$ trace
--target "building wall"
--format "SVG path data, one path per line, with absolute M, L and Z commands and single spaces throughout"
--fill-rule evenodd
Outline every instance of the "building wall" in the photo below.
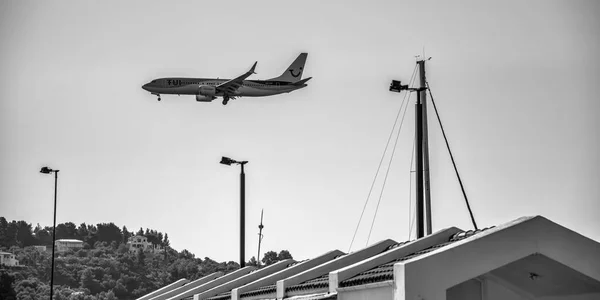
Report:
M 346 290 L 338 291 L 337 299 L 340 300 L 389 300 L 393 299 L 393 288 L 391 284 L 387 286 L 383 286 L 371 288 L 360 288 L 352 290 Z
M 466 281 L 446 290 L 446 300 L 487 300 L 489 299 L 482 299 L 482 285 L 480 281 L 473 279 Z
M 520 295 L 501 285 L 489 280 L 485 280 L 483 283 L 484 287 L 483 290 L 484 296 L 484 300 L 529 300 L 528 298 L 520 296 Z
M 600 299 L 600 293 L 594 293 L 596 294 L 592 294 L 572 295 L 567 296 L 547 297 L 542 297 L 535 299 L 538 300 L 596 300 Z
M 0 254 L 0 265 L 11 266 L 18 266 L 19 264 L 18 260 L 16 259 L 14 254 Z
M 455 286 L 446 291 L 446 300 L 529 300 L 532 299 L 514 292 L 506 287 L 493 281 L 487 280 L 480 281 L 475 279 L 472 279 Z M 551 297 L 544 297 L 534 298 L 537 300 L 600 300 L 600 294 L 585 294 L 583 295 L 557 296 Z
M 78 242 L 65 241 L 57 240 L 55 243 L 56 247 L 56 251 L 62 252 L 60 251 L 75 250 L 82 249 L 83 247 L 83 243 L 82 241 Z

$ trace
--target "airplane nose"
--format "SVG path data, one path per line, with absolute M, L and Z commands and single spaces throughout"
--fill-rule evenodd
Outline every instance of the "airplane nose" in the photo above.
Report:
M 147 90 L 148 90 L 147 85 L 148 87 L 148 84 L 144 84 L 143 86 L 142 84 L 142 89 Z

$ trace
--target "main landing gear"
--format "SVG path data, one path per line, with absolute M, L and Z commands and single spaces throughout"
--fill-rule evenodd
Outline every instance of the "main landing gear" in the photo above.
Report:
M 227 104 L 230 99 L 228 96 L 224 96 L 223 99 L 222 103 L 223 105 L 227 105 Z

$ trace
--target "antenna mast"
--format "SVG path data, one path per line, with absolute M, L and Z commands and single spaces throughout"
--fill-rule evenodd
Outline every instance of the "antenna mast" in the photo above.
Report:
M 422 157 L 423 161 L 424 191 L 425 211 L 426 231 L 426 235 L 430 235 L 432 232 L 431 205 L 430 192 L 430 183 L 429 160 L 428 132 L 427 119 L 427 109 L 426 102 L 427 104 L 426 88 L 425 61 L 432 58 L 425 59 L 423 56 L 423 60 L 418 61 L 420 74 L 420 88 L 424 90 L 419 92 L 420 94 L 422 108 L 421 112 L 422 130 Z
M 260 252 L 261 242 L 263 237 L 262 232 L 262 230 L 264 227 L 262 223 L 263 223 L 263 214 L 264 210 L 265 209 L 261 210 L 261 221 L 259 227 L 258 225 L 259 230 L 258 237 L 259 235 L 258 245 L 257 264 L 258 267 L 260 267 Z
M 427 221 L 427 234 L 431 234 L 431 216 L 430 193 L 428 141 L 426 110 L 426 92 L 427 86 L 425 76 L 425 61 L 431 59 L 422 59 L 417 61 L 420 71 L 420 87 L 416 88 L 411 88 L 407 85 L 402 85 L 400 81 L 392 80 L 389 90 L 393 92 L 400 92 L 404 90 L 417 93 L 417 100 L 415 106 L 415 131 L 416 173 L 416 210 L 417 232 L 417 238 L 421 238 L 425 236 L 425 229 Z

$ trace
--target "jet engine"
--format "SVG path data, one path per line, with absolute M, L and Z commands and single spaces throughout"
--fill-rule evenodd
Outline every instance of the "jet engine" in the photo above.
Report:
M 198 93 L 199 95 L 210 96 L 215 96 L 216 92 L 216 88 L 213 86 L 200 86 L 199 89 Z
M 212 96 L 196 95 L 196 101 L 201 102 L 209 102 L 213 101 L 216 97 Z

